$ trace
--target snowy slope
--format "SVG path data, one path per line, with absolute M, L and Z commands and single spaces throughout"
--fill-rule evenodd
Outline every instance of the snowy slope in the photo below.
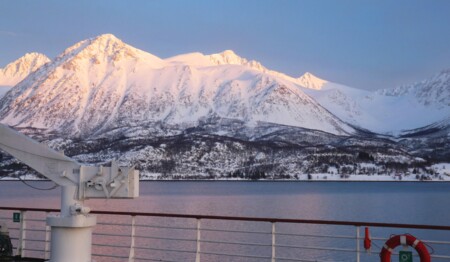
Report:
M 428 125 L 441 120 L 450 115 L 450 71 L 445 71 L 435 77 L 413 85 L 390 89 L 381 90 L 375 92 L 353 88 L 322 79 L 308 72 L 298 78 L 293 78 L 282 73 L 270 70 L 256 61 L 250 61 L 240 57 L 230 50 L 221 53 L 209 55 L 198 53 L 185 54 L 166 59 L 168 63 L 189 65 L 200 67 L 211 67 L 217 65 L 241 65 L 306 88 L 301 88 L 302 91 L 312 97 L 330 112 L 350 124 L 375 132 L 387 134 L 398 134 L 403 130 L 414 129 Z
M 412 100 L 414 100 L 426 107 L 441 109 L 450 108 L 450 69 L 441 72 L 437 74 L 432 77 L 416 83 L 409 85 L 405 85 L 394 88 L 378 90 L 377 94 L 395 97 L 408 97 Z
M 214 117 L 241 120 L 251 126 L 260 121 L 321 130 L 329 133 L 344 135 L 354 132 L 353 128 L 344 123 L 326 110 L 301 90 L 299 85 L 276 75 L 264 72 L 264 68 L 257 62 L 244 59 L 229 51 L 219 54 L 207 56 L 196 53 L 163 60 L 153 55 L 127 45 L 110 34 L 82 41 L 67 49 L 53 61 L 35 72 L 19 84 L 0 101 L 0 122 L 19 127 L 32 127 L 58 131 L 73 135 L 100 135 L 104 132 L 115 128 L 141 126 L 157 122 L 173 125 L 178 125 L 183 128 L 197 125 L 198 121 Z
M 450 77 L 445 78 L 441 77 L 436 78 L 442 81 L 433 81 L 436 77 L 411 87 L 409 86 L 388 90 L 382 90 L 374 92 L 358 89 L 326 81 L 316 77 L 308 73 L 305 77 L 301 77 L 304 87 L 303 91 L 312 97 L 331 112 L 345 121 L 352 124 L 375 132 L 382 133 L 398 134 L 400 131 L 418 128 L 434 123 L 450 116 L 450 98 L 449 94 L 450 86 Z
M 40 67 L 45 64 L 51 60 L 43 54 L 35 53 L 27 53 L 22 57 L 10 63 L 4 68 L 0 68 L 0 86 L 13 86 L 21 81 L 31 73 L 35 71 Z
M 11 88 L 10 86 L 0 86 L 0 98 L 4 96 Z

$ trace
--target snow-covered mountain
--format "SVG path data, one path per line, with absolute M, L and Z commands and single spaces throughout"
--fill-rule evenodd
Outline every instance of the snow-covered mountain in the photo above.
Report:
M 308 73 L 301 77 L 303 86 L 307 88 L 302 90 L 312 97 L 324 107 L 343 120 L 354 125 L 377 133 L 398 134 L 402 131 L 419 128 L 444 119 L 450 115 L 450 74 L 444 72 L 434 77 L 414 85 L 375 91 L 369 91 L 350 87 L 323 80 Z
M 405 85 L 394 88 L 378 90 L 377 93 L 383 95 L 397 97 L 407 97 L 418 102 L 426 107 L 431 107 L 439 109 L 446 109 L 448 114 L 450 111 L 450 69 L 440 72 L 432 77 L 416 83 L 409 85 Z
M 203 67 L 219 65 L 242 65 L 289 82 L 302 86 L 301 90 L 313 98 L 322 106 L 341 119 L 355 126 L 375 132 L 386 134 L 399 134 L 405 130 L 410 130 L 429 125 L 441 120 L 450 115 L 450 71 L 444 71 L 432 78 L 413 85 L 375 91 L 370 91 L 354 88 L 322 79 L 308 72 L 298 78 L 294 78 L 279 72 L 268 69 L 256 61 L 244 59 L 238 56 L 231 49 L 222 53 L 211 55 L 204 55 L 200 53 L 194 53 L 176 56 L 165 60 L 171 63 L 178 64 L 186 64 Z
M 35 71 L 43 65 L 49 62 L 51 60 L 46 56 L 39 53 L 28 53 L 20 58 L 10 63 L 3 68 L 0 68 L 0 86 L 13 86 L 20 82 L 31 73 Z
M 353 128 L 334 116 L 301 90 L 299 85 L 275 74 L 268 73 L 258 62 L 246 60 L 229 51 L 218 54 L 206 56 L 196 53 L 163 60 L 153 55 L 129 46 L 109 33 L 95 38 L 82 41 L 67 49 L 53 61 L 47 64 L 31 74 L 0 100 L 0 121 L 12 126 L 40 128 L 72 135 L 92 136 L 121 127 L 147 126 L 157 122 L 186 128 L 196 126 L 198 122 L 211 118 L 233 119 L 243 121 L 249 126 L 256 125 L 259 121 L 319 130 L 338 135 L 346 135 L 356 132 Z
M 3 122 L 13 125 L 58 129 L 62 126 L 70 133 L 76 134 L 96 132 L 129 122 L 139 125 L 140 121 L 161 121 L 172 124 L 194 125 L 199 119 L 216 116 L 247 121 L 249 125 L 262 121 L 321 130 L 337 134 L 354 132 L 333 115 L 352 125 L 375 132 L 393 134 L 430 125 L 449 116 L 450 108 L 450 71 L 444 71 L 430 79 L 411 85 L 371 92 L 327 81 L 308 73 L 296 78 L 268 69 L 256 61 L 243 58 L 229 50 L 216 54 L 208 55 L 193 53 L 162 59 L 127 45 L 112 35 L 107 34 L 95 38 L 82 41 L 67 49 L 51 63 L 45 55 L 34 53 L 28 54 L 1 69 L 0 82 L 0 97 L 8 91 L 10 85 L 14 85 L 31 73 L 31 77 L 14 90 L 14 95 L 5 97 L 0 114 Z M 55 104 L 61 107 L 55 114 Z M 42 70 L 32 73 L 44 64 Z M 71 116 L 73 121 L 67 121 L 67 116 Z
M 136 164 L 143 175 L 162 178 L 199 177 L 251 177 L 264 175 L 270 178 L 307 178 L 306 174 L 339 174 L 343 177 L 359 172 L 365 174 L 406 173 L 405 165 L 417 166 L 424 175 L 430 173 L 425 159 L 449 162 L 450 142 L 448 73 L 409 87 L 373 92 L 353 88 L 321 79 L 309 73 L 296 78 L 268 69 L 258 62 L 240 57 L 230 50 L 210 55 L 191 53 L 163 59 L 128 45 L 112 35 L 107 34 L 80 42 L 67 49 L 52 61 L 45 63 L 16 85 L 2 97 L 0 87 L 0 122 L 7 124 L 67 154 L 80 162 L 101 163 L 116 159 L 123 165 Z M 0 173 L 17 169 L 17 163 L 0 155 Z M 373 134 L 362 129 L 385 133 L 406 129 L 414 129 L 395 137 Z

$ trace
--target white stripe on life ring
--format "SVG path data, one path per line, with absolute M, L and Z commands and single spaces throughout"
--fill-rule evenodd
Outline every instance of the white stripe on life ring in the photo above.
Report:
M 387 246 L 385 243 L 383 247 L 391 253 L 393 252 L 393 249 L 388 246 Z
M 416 239 L 413 243 L 412 246 L 414 249 L 420 242 L 420 240 Z
M 406 237 L 405 235 L 401 235 L 400 238 L 400 244 L 404 246 L 408 245 L 407 244 Z

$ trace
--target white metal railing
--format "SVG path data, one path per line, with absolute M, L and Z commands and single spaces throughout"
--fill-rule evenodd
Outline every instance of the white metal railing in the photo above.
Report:
M 435 251 L 432 255 L 433 261 L 450 261 L 450 226 L 412 225 L 357 222 L 260 218 L 209 216 L 193 215 L 115 212 L 97 211 L 98 222 L 93 234 L 93 257 L 97 262 L 106 261 L 164 261 L 169 262 L 200 261 L 312 261 L 316 262 L 343 261 L 379 261 L 378 255 L 380 249 L 391 234 L 406 229 L 420 238 L 429 236 L 431 232 L 441 232 L 443 239 L 421 240 Z M 40 209 L 0 208 L 0 222 L 7 222 L 16 255 L 24 257 L 36 257 L 48 260 L 50 253 L 50 229 L 45 223 L 45 217 L 50 213 L 56 213 L 57 210 Z M 371 237 L 374 246 L 369 254 L 362 245 L 364 238 L 361 234 L 360 228 L 368 225 L 372 231 L 385 237 Z M 19 212 L 21 217 L 20 222 L 15 224 L 12 220 L 12 212 Z

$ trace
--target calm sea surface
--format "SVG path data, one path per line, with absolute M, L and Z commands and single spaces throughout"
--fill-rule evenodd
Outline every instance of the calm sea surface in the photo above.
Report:
M 115 210 L 149 212 L 215 215 L 315 219 L 425 224 L 450 225 L 450 183 L 370 182 L 140 182 L 140 198 L 132 200 L 87 200 L 86 205 L 96 210 Z M 59 188 L 49 191 L 41 191 L 30 188 L 20 182 L 1 181 L 0 186 L 0 206 L 38 207 L 47 208 L 59 208 Z M 45 188 L 51 187 L 52 183 L 46 182 L 31 182 L 34 186 Z
M 85 204 L 95 210 L 112 210 L 146 212 L 192 214 L 234 216 L 264 217 L 376 222 L 439 225 L 450 225 L 450 183 L 372 182 L 140 182 L 140 198 L 133 200 L 88 200 Z M 41 191 L 30 188 L 20 182 L 1 181 L 0 186 L 0 206 L 59 208 L 59 199 L 60 189 L 49 191 Z M 425 238 L 450 240 L 450 232 L 418 232 Z M 52 186 L 51 182 L 32 182 L 32 185 L 44 188 Z M 376 233 L 388 238 L 391 232 L 381 230 Z M 363 261 L 377 261 L 377 256 L 373 255 Z M 418 233 L 403 230 L 399 233 Z M 327 255 L 322 259 L 335 260 Z M 204 261 L 223 261 L 211 258 Z M 353 235 L 355 229 L 351 229 L 348 234 Z M 344 262 L 346 257 L 340 257 Z M 313 226 L 308 230 L 314 230 Z

